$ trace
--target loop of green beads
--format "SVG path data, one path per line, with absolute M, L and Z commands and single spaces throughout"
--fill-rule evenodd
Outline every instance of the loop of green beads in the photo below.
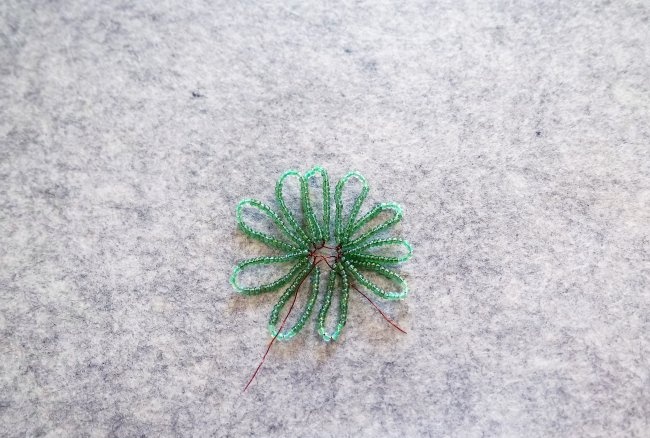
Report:
M 327 290 L 323 300 L 322 306 L 318 316 L 318 332 L 325 341 L 337 340 L 347 320 L 347 311 L 349 292 L 348 276 L 340 264 L 336 264 L 334 271 L 336 272 L 331 272 L 328 282 Z M 337 276 L 340 280 L 341 284 L 337 325 L 333 333 L 328 333 L 325 326 L 327 314 L 331 304 Z
M 381 203 L 357 220 L 362 205 L 368 194 L 369 188 L 366 180 L 359 172 L 350 172 L 337 183 L 334 194 L 335 213 L 333 229 L 336 255 L 328 256 L 318 255 L 317 251 L 325 247 L 331 237 L 329 177 L 324 168 L 316 166 L 303 175 L 293 169 L 283 173 L 276 185 L 275 195 L 281 216 L 264 203 L 253 199 L 244 199 L 237 204 L 237 225 L 247 236 L 283 253 L 282 255 L 258 257 L 241 261 L 235 267 L 230 280 L 235 290 L 246 295 L 255 295 L 286 288 L 271 313 L 269 320 L 269 330 L 272 336 L 286 340 L 291 338 L 301 331 L 311 315 L 319 295 L 322 267 L 330 269 L 317 320 L 318 333 L 326 341 L 337 340 L 346 324 L 349 294 L 352 279 L 382 299 L 395 300 L 404 298 L 408 292 L 406 281 L 388 267 L 408 260 L 412 255 L 412 248 L 406 240 L 395 238 L 372 238 L 394 226 L 402 219 L 403 213 L 401 207 L 394 203 Z M 287 273 L 268 283 L 257 286 L 241 286 L 239 277 L 248 267 L 293 264 Z M 281 313 L 289 301 L 294 302 L 297 294 L 309 276 L 310 283 L 308 299 L 297 320 L 290 328 L 277 327 Z M 284 196 L 284 181 L 292 176 L 299 181 L 302 216 L 301 224 L 287 206 Z M 245 208 L 253 208 L 271 221 L 280 230 L 277 237 L 255 229 L 246 223 L 243 212 Z M 362 186 L 348 214 L 344 212 L 343 195 L 346 185 L 350 179 L 357 179 Z M 318 217 L 311 202 L 309 184 L 320 177 L 322 189 L 322 217 Z M 326 320 L 336 291 L 339 300 L 335 328 L 330 334 L 326 327 Z M 396 290 L 384 290 L 368 278 L 363 272 L 374 273 L 396 284 Z M 391 246 L 400 247 L 406 252 L 401 255 L 389 256 L 373 253 L 368 250 Z M 391 215 L 388 219 L 364 231 L 372 221 L 377 219 L 383 212 Z M 328 262 L 328 257 L 336 259 Z

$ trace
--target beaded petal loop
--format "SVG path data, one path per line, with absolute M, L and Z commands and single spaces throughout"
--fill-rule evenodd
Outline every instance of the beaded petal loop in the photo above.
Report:
M 317 320 L 317 332 L 326 341 L 337 340 L 346 324 L 350 289 L 361 286 L 383 299 L 392 300 L 404 299 L 408 292 L 406 281 L 390 268 L 408 260 L 412 255 L 412 248 L 406 240 L 395 238 L 379 238 L 379 234 L 391 228 L 401 220 L 403 213 L 401 207 L 394 203 L 380 203 L 358 219 L 359 213 L 369 190 L 366 179 L 359 172 L 350 172 L 337 183 L 334 193 L 335 208 L 333 230 L 335 246 L 328 246 L 332 233 L 330 229 L 330 191 L 329 176 L 324 168 L 317 166 L 302 175 L 294 170 L 286 171 L 277 182 L 275 190 L 276 202 L 280 211 L 279 215 L 265 204 L 253 199 L 243 199 L 237 206 L 237 225 L 247 236 L 281 252 L 282 255 L 257 257 L 241 261 L 235 267 L 230 280 L 235 290 L 245 295 L 253 295 L 285 289 L 269 317 L 269 331 L 274 338 L 287 340 L 299 333 L 308 321 L 318 300 L 323 270 L 329 270 Z M 257 266 L 271 266 L 281 264 L 293 264 L 285 274 L 266 284 L 255 286 L 242 286 L 239 280 L 240 274 L 247 269 Z M 278 328 L 280 316 L 288 302 L 292 301 L 290 311 L 301 288 L 309 278 L 309 295 L 301 313 L 292 327 L 284 330 L 284 320 Z M 281 239 L 257 230 L 245 222 L 243 211 L 248 206 L 267 218 L 278 228 Z M 288 178 L 297 178 L 299 185 L 302 216 L 299 220 L 289 208 L 284 196 L 284 183 Z M 344 209 L 343 194 L 348 183 L 352 178 L 361 183 L 361 192 L 355 197 L 347 215 Z M 310 194 L 310 181 L 320 179 L 322 194 L 322 207 L 316 213 Z M 329 333 L 326 324 L 335 292 L 338 298 L 334 330 Z M 387 291 L 370 278 L 369 274 L 386 280 L 395 287 Z M 385 255 L 376 251 L 388 248 L 401 248 L 401 255 Z M 387 214 L 388 218 L 372 226 L 381 214 Z M 320 251 L 324 248 L 332 250 L 331 255 L 325 255 Z

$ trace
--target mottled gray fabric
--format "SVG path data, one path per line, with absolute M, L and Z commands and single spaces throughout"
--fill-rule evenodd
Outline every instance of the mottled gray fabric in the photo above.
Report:
M 484 437 L 647 437 L 650 432 L 650 156 L 650 68 L 649 5 L 646 1 L 381 2 L 50 1 L 8 1 L 0 2 L 0 436 L 37 436 Z M 235 228 L 235 202 L 248 196 L 272 203 L 275 180 L 286 169 L 306 170 L 317 163 L 326 167 L 334 181 L 355 168 L 371 181 L 371 202 L 396 201 L 405 208 L 405 219 L 393 234 L 410 239 L 415 257 L 400 269 L 412 291 L 406 302 L 376 302 L 409 333 L 394 331 L 360 295 L 351 295 L 348 323 L 338 343 L 326 344 L 317 337 L 312 320 L 294 341 L 275 344 L 253 386 L 241 393 L 270 340 L 265 323 L 278 294 L 243 298 L 227 282 L 236 261 L 263 253 Z

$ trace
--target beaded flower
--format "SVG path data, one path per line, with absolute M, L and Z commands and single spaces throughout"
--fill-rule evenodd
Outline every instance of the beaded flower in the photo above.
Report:
M 282 255 L 257 257 L 242 261 L 236 265 L 230 280 L 235 290 L 245 295 L 254 295 L 285 289 L 270 315 L 268 327 L 273 339 L 289 339 L 299 333 L 311 316 L 321 288 L 321 268 L 329 270 L 317 320 L 318 333 L 326 341 L 337 340 L 346 324 L 350 288 L 359 292 L 374 305 L 367 295 L 360 291 L 361 286 L 383 299 L 392 300 L 404 299 L 408 292 L 406 281 L 390 268 L 395 265 L 411 258 L 412 249 L 408 241 L 397 238 L 379 238 L 381 233 L 391 228 L 401 220 L 403 214 L 400 206 L 394 203 L 379 203 L 361 217 L 357 217 L 369 190 L 366 180 L 359 172 L 350 172 L 337 183 L 334 193 L 335 209 L 333 231 L 330 225 L 330 189 L 328 173 L 321 167 L 315 167 L 303 175 L 293 170 L 286 171 L 277 182 L 275 190 L 276 201 L 282 217 L 261 201 L 250 199 L 241 200 L 237 206 L 237 224 L 246 235 L 280 251 Z M 255 266 L 276 264 L 291 265 L 286 273 L 266 284 L 248 287 L 240 285 L 239 276 L 245 270 Z M 290 177 L 297 178 L 300 186 L 300 200 L 302 216 L 299 220 L 288 208 L 283 192 L 285 181 Z M 254 229 L 244 221 L 244 208 L 252 208 L 266 217 L 278 228 L 278 236 Z M 283 327 L 294 305 L 302 285 L 309 276 L 309 293 L 305 306 L 293 326 L 283 331 Z M 346 185 L 353 178 L 361 182 L 361 189 L 349 209 L 344 209 L 343 193 Z M 321 176 L 322 205 L 317 215 L 310 194 L 310 182 Z M 338 308 L 336 324 L 332 332 L 327 331 L 326 322 L 335 292 L 338 299 Z M 369 276 L 378 276 L 394 286 L 396 290 L 386 290 Z M 380 250 L 388 248 L 395 249 L 401 247 L 402 255 L 383 255 Z M 277 328 L 281 312 L 290 300 L 292 301 L 286 316 Z M 381 220 L 383 215 L 388 215 L 387 219 Z

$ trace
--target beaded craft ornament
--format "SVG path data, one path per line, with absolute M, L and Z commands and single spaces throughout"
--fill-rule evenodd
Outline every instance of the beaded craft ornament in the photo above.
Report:
M 230 280 L 235 290 L 245 295 L 255 295 L 285 289 L 270 315 L 268 326 L 272 338 L 264 357 L 276 339 L 288 340 L 301 331 L 311 315 L 321 289 L 321 268 L 329 269 L 325 290 L 317 317 L 317 330 L 322 339 L 329 342 L 338 339 L 346 323 L 350 289 L 355 290 L 369 301 L 387 321 L 400 331 L 405 332 L 386 316 L 360 288 L 365 288 L 382 299 L 397 300 L 405 298 L 408 292 L 406 281 L 390 268 L 411 258 L 412 248 L 405 239 L 378 237 L 399 222 L 404 214 L 397 203 L 379 203 L 359 219 L 357 217 L 369 190 L 366 179 L 359 172 L 350 172 L 337 183 L 334 193 L 335 208 L 333 230 L 330 219 L 330 188 L 328 172 L 321 167 L 315 167 L 303 175 L 294 170 L 286 171 L 277 182 L 275 190 L 276 199 L 282 218 L 267 205 L 255 199 L 244 199 L 237 204 L 237 225 L 247 236 L 280 251 L 282 255 L 258 257 L 241 261 L 235 267 Z M 248 287 L 240 285 L 239 276 L 248 268 L 276 264 L 293 264 L 287 273 L 266 284 Z M 283 191 L 285 181 L 291 177 L 299 180 L 302 217 L 300 221 L 288 208 Z M 266 217 L 279 229 L 278 237 L 255 229 L 244 221 L 244 208 L 252 208 Z M 309 294 L 302 312 L 292 327 L 282 330 L 306 278 L 310 278 Z M 344 209 L 343 191 L 352 178 L 361 183 L 361 189 L 348 210 Z M 310 182 L 319 176 L 321 181 L 322 205 L 317 215 L 310 194 Z M 325 326 L 335 292 L 338 299 L 337 324 L 331 332 Z M 370 278 L 370 274 L 387 280 L 395 289 L 387 291 Z M 381 254 L 381 250 L 401 248 L 398 255 Z M 278 327 L 281 312 L 291 299 L 289 310 Z M 387 214 L 387 219 L 381 220 Z

